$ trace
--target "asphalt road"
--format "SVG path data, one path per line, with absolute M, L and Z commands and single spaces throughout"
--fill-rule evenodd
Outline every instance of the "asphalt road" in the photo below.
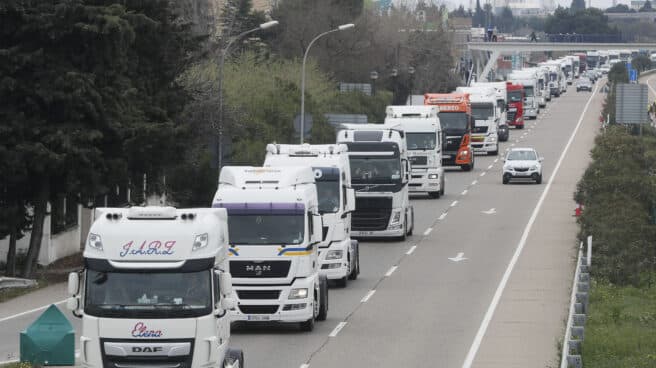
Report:
M 343 289 L 331 288 L 329 317 L 325 322 L 317 323 L 313 332 L 304 333 L 292 326 L 243 327 L 234 331 L 230 345 L 244 349 L 247 367 L 386 367 L 411 366 L 462 367 L 499 284 L 551 174 L 579 119 L 590 93 L 578 93 L 571 87 L 569 92 L 551 102 L 536 121 L 529 121 L 525 130 L 511 130 L 511 139 L 502 145 L 500 156 L 477 156 L 475 169 L 470 172 L 447 170 L 446 195 L 439 199 L 414 198 L 412 202 L 416 215 L 414 235 L 405 242 L 375 241 L 361 243 L 361 276 Z M 524 184 L 501 185 L 502 152 L 512 146 L 534 146 L 544 158 L 544 181 L 542 185 Z M 37 317 L 39 312 L 28 313 L 15 318 L 4 319 L 0 310 L 0 361 L 18 357 L 18 333 Z M 559 175 L 579 175 L 583 172 L 564 172 Z M 77 332 L 80 326 L 75 318 L 71 317 Z M 64 299 L 63 295 L 43 303 Z

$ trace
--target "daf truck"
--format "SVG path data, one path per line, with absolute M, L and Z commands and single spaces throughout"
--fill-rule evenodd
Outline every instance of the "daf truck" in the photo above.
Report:
M 474 151 L 491 155 L 497 155 L 499 150 L 498 127 L 499 118 L 496 106 L 496 95 L 495 90 L 492 86 L 482 87 L 478 86 L 476 87 L 458 87 L 455 92 L 462 93 L 468 93 L 470 97 L 472 116 L 474 123 L 471 136 L 471 144 Z
M 260 322 L 298 323 L 303 331 L 313 331 L 315 320 L 326 320 L 328 312 L 328 279 L 319 273 L 318 246 L 322 241 L 323 225 L 318 203 L 314 172 L 309 166 L 291 167 L 273 167 L 227 166 L 221 169 L 218 189 L 212 203 L 213 208 L 226 208 L 228 216 L 230 253 L 229 266 L 238 305 L 232 316 L 233 320 L 241 323 Z
M 359 262 L 360 256 L 358 240 L 351 239 L 351 215 L 355 208 L 355 195 L 351 183 L 351 175 L 348 154 L 348 147 L 342 144 L 324 145 L 287 145 L 274 143 L 267 145 L 264 167 L 297 166 L 310 166 L 313 170 L 317 188 L 318 198 L 318 210 L 322 217 L 323 226 L 322 231 L 322 239 L 318 246 L 320 269 L 320 274 L 335 282 L 341 287 L 346 287 L 348 280 L 356 280 L 360 271 Z
M 534 69 L 527 69 L 523 70 L 514 71 L 508 76 L 508 80 L 515 84 L 521 84 L 523 87 L 524 96 L 523 113 L 525 119 L 537 119 L 539 112 L 539 104 L 537 95 L 538 89 L 538 80 L 537 71 Z
M 337 134 L 337 143 L 348 146 L 352 185 L 355 190 L 356 208 L 352 215 L 352 236 L 358 238 L 391 237 L 402 241 L 414 231 L 414 212 L 409 199 L 410 162 L 409 164 L 404 131 L 381 124 L 343 124 Z
M 460 166 L 463 171 L 470 171 L 474 168 L 475 162 L 475 157 L 471 143 L 471 134 L 473 126 L 471 106 L 470 102 L 469 95 L 460 93 L 440 94 L 429 93 L 425 95 L 425 105 L 438 106 L 440 111 L 439 116 L 443 131 L 446 136 L 442 157 L 442 161 L 443 165 Z
M 231 276 L 228 270 L 228 228 L 226 211 L 222 209 L 178 209 L 171 207 L 134 207 L 130 208 L 98 208 L 94 210 L 95 220 L 91 226 L 83 252 L 84 270 L 69 274 L 68 283 L 69 298 L 67 306 L 82 323 L 80 341 L 80 366 L 90 368 L 157 367 L 244 367 L 242 351 L 227 348 L 230 337 L 230 312 L 236 305 L 233 296 Z
M 438 108 L 434 106 L 425 106 L 387 106 L 386 111 L 385 125 L 401 129 L 404 133 L 407 145 L 408 156 L 411 166 L 411 175 L 409 183 L 409 193 L 427 193 L 430 198 L 440 198 L 444 193 L 445 184 L 444 171 L 441 160 L 443 136 L 440 121 L 438 116 L 439 112 Z

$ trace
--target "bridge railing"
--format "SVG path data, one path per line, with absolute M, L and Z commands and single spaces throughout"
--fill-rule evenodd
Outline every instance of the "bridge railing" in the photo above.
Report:
M 543 39 L 538 41 L 545 42 L 556 42 L 579 43 L 615 43 L 630 42 L 627 40 L 620 34 L 546 34 Z

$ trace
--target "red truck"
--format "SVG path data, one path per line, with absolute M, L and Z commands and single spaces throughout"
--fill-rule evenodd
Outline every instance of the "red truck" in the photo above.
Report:
M 523 129 L 524 127 L 523 111 L 524 91 L 523 85 L 519 84 L 515 84 L 511 82 L 507 82 L 506 86 L 507 100 L 507 109 L 506 120 L 508 126 L 513 126 L 518 129 Z

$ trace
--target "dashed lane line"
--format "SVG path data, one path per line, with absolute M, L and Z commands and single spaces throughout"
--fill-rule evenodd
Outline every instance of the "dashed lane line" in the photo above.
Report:
M 483 172 L 479 175 L 482 177 L 486 175 L 486 172 Z
M 494 165 L 492 164 L 490 165 L 489 165 L 487 169 L 490 170 L 492 169 Z
M 399 267 L 395 265 L 396 266 L 393 266 L 387 271 L 385 275 L 386 277 L 390 277 L 396 270 Z
M 479 181 L 476 180 L 472 181 L 471 186 L 472 184 L 472 186 L 477 184 L 478 182 Z
M 410 255 L 416 250 L 417 246 L 415 245 L 413 245 L 406 253 L 406 255 Z
M 430 228 L 427 228 L 423 234 L 425 236 L 429 235 L 432 231 L 433 230 L 432 227 L 428 227 Z
M 445 213 L 442 213 L 438 219 L 439 220 L 441 221 L 445 219 L 447 215 L 446 211 Z
M 455 207 L 458 203 L 458 201 L 456 200 L 452 202 L 450 206 L 451 207 Z
M 468 192 L 468 191 L 466 188 L 465 191 L 464 189 L 462 193 L 461 191 L 461 195 L 463 196 L 467 194 Z
M 365 303 L 375 294 L 376 290 L 371 290 L 361 299 L 361 303 Z
M 340 322 L 335 328 L 329 335 L 329 337 L 336 337 L 342 329 L 346 326 L 347 322 Z

